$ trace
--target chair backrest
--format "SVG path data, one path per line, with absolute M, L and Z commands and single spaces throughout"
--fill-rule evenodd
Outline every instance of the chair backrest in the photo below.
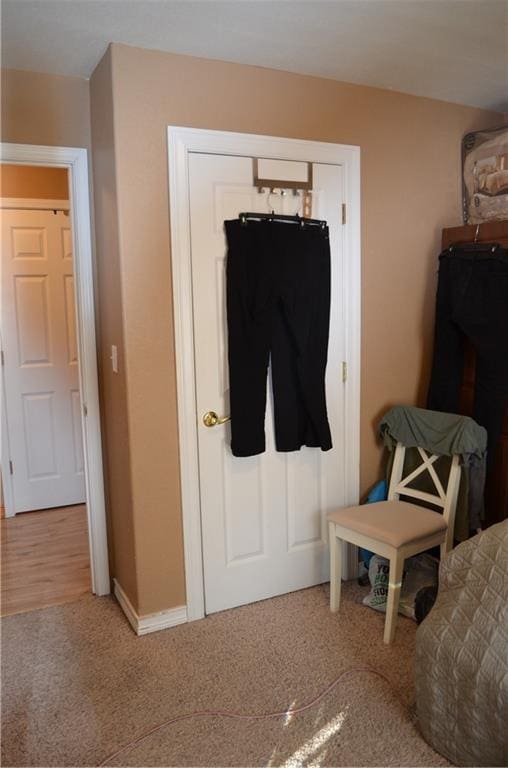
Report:
M 454 523 L 461 472 L 459 462 L 459 456 L 455 454 L 452 458 L 445 489 L 433 465 L 441 456 L 426 451 L 420 447 L 416 448 L 422 460 L 421 464 L 415 469 L 403 477 L 406 448 L 402 443 L 398 442 L 396 446 L 390 479 L 388 494 L 388 500 L 398 500 L 401 495 L 430 503 L 443 509 L 443 516 L 446 521 L 450 535 L 453 536 Z M 431 493 L 412 488 L 410 484 L 419 476 L 425 474 L 431 478 L 435 491 Z

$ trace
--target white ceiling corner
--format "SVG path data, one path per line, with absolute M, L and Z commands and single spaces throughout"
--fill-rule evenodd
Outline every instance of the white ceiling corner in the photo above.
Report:
M 501 111 L 508 111 L 508 0 L 2 0 L 2 67 L 6 67 L 89 78 L 110 41 L 166 51 L 285 70 L 378 87 Z

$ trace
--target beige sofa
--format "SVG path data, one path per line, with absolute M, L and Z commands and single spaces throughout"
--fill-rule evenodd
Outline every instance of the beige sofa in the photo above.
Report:
M 416 699 L 419 724 L 424 737 L 430 745 L 456 765 L 473 766 L 508 766 L 508 523 L 507 519 L 458 546 L 445 557 L 440 566 L 439 590 L 436 602 L 416 633 Z

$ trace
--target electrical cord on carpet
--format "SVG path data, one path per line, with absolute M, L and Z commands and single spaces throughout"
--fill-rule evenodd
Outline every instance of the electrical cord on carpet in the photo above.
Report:
M 299 714 L 313 707 L 329 694 L 344 677 L 361 672 L 366 672 L 376 675 L 381 678 L 393 688 L 392 684 L 387 676 L 375 669 L 366 666 L 352 668 L 341 673 L 316 697 L 308 703 L 301 706 L 275 712 L 254 714 L 246 714 L 217 710 L 207 710 L 195 711 L 168 719 L 144 731 L 141 735 L 130 741 L 99 763 L 98 768 L 105 766 L 111 761 L 128 752 L 150 736 L 168 726 L 194 718 L 219 717 L 240 720 L 259 720 L 282 717 Z

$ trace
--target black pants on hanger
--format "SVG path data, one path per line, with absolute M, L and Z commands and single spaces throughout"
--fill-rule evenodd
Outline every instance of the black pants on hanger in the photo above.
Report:
M 427 404 L 430 409 L 457 413 L 464 366 L 464 339 L 469 338 L 476 353 L 473 417 L 488 432 L 488 467 L 492 466 L 502 426 L 502 421 L 508 398 L 508 251 L 498 247 L 494 253 L 489 249 L 474 253 L 461 250 L 456 246 L 452 252 L 445 251 L 440 255 L 433 364 Z
M 328 229 L 273 221 L 249 221 L 243 225 L 239 220 L 225 221 L 228 248 L 227 267 L 227 303 L 232 451 L 235 456 L 251 456 L 265 451 L 265 416 L 268 366 L 271 361 L 276 447 L 278 451 L 295 451 L 304 445 L 329 450 L 332 446 L 326 408 L 325 383 L 329 329 L 330 301 L 330 255 Z

